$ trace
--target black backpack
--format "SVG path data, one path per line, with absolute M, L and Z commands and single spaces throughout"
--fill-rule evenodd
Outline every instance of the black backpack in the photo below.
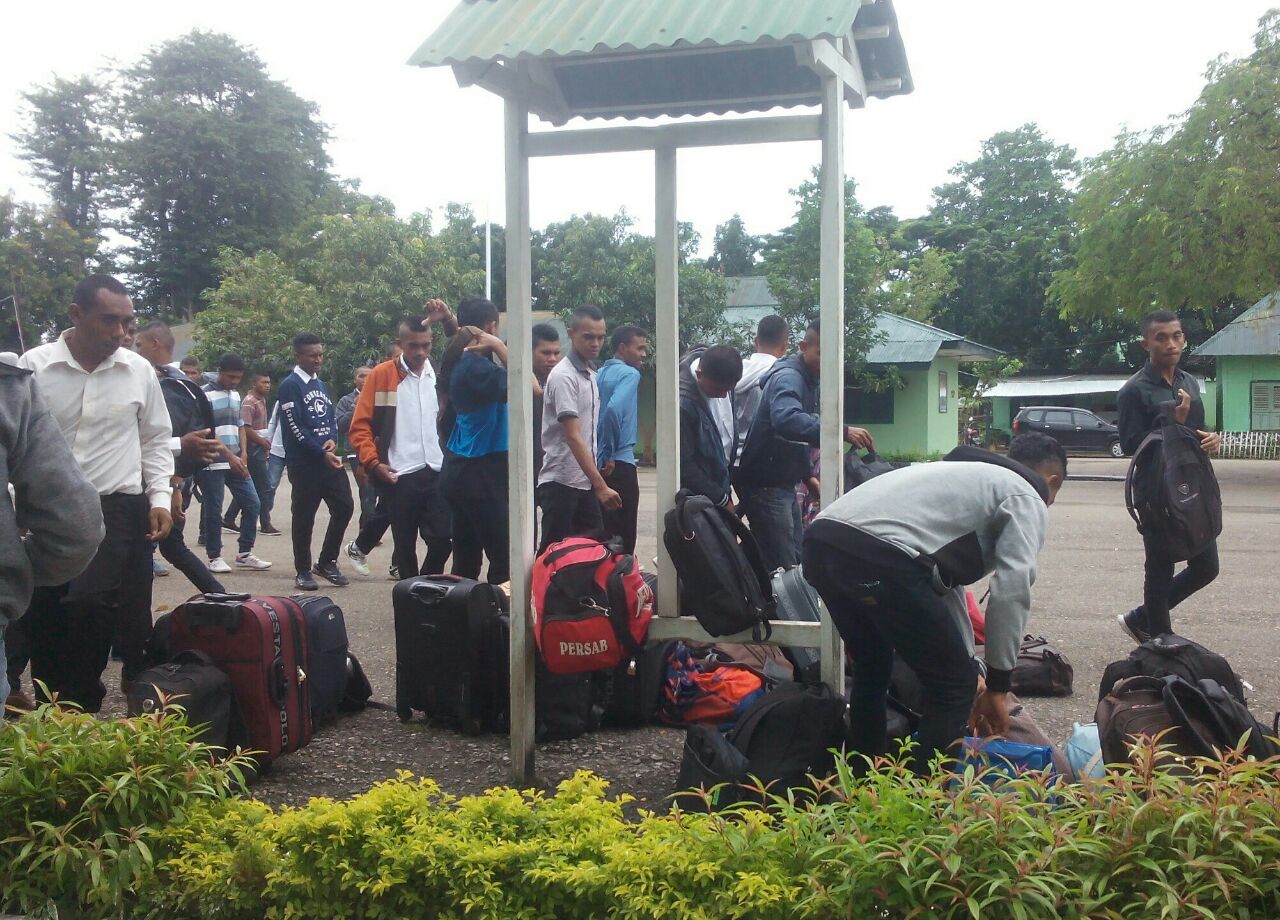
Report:
M 1222 531 L 1222 509 L 1220 489 L 1208 456 L 1200 446 L 1199 438 L 1194 431 L 1162 415 L 1160 425 L 1144 439 L 1133 456 L 1125 481 L 1126 505 L 1141 534 L 1159 536 L 1164 540 L 1170 559 L 1182 562 L 1197 555 Z
M 775 605 L 770 577 L 765 571 L 758 547 L 753 536 L 736 516 L 703 496 L 682 490 L 675 496 L 675 507 L 665 516 L 663 540 L 682 584 L 682 602 L 711 636 L 731 635 L 750 629 L 756 642 L 769 638 Z
M 859 455 L 855 447 L 846 453 L 844 459 L 844 488 L 847 492 L 869 480 L 885 473 L 892 472 L 895 468 L 892 463 L 884 460 L 873 450 L 868 450 L 864 456 Z
M 1168 675 L 1176 675 L 1193 684 L 1202 679 L 1208 679 L 1217 683 L 1243 704 L 1245 700 L 1243 685 L 1225 658 L 1191 640 L 1170 633 L 1136 647 L 1127 658 L 1110 664 L 1104 671 L 1099 690 L 1099 700 L 1108 696 L 1119 681 L 1136 676 L 1164 677 Z
M 1214 680 L 1189 681 L 1171 674 L 1160 678 L 1142 675 L 1123 679 L 1099 702 L 1095 716 L 1098 725 L 1102 753 L 1106 764 L 1128 763 L 1130 746 L 1137 737 L 1160 738 L 1159 743 L 1178 755 L 1217 758 L 1222 751 L 1236 747 L 1247 733 L 1244 749 L 1246 755 L 1264 759 L 1280 754 L 1280 749 L 1242 703 Z
M 741 801 L 761 801 L 744 784 L 754 785 L 751 776 L 768 786 L 771 793 L 782 794 L 789 790 L 812 790 L 809 775 L 824 778 L 831 772 L 834 761 L 831 751 L 843 745 L 845 729 L 845 701 L 824 684 L 808 685 L 785 681 L 749 708 L 727 734 L 711 726 L 695 725 L 688 728 L 677 786 L 677 803 L 686 811 L 701 810 L 705 804 L 701 796 L 680 793 L 730 783 L 717 793 L 713 806 L 716 810 Z

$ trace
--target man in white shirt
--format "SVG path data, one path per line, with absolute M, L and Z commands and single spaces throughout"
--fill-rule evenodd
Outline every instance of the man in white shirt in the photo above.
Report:
M 433 342 L 429 316 L 404 318 L 398 326 L 400 356 L 377 365 L 366 379 L 357 400 L 349 431 L 349 440 L 389 512 L 394 547 L 392 563 L 402 578 L 440 574 L 452 551 L 450 512 L 438 485 L 443 456 L 437 425 L 438 405 L 435 370 L 429 358 Z M 366 532 L 345 548 L 356 572 L 368 576 L 367 554 L 373 546 L 359 544 Z M 417 541 L 420 534 L 428 549 L 422 568 L 418 568 Z
M 785 320 L 772 314 L 762 318 L 758 324 L 755 340 L 755 352 L 743 360 L 741 377 L 734 389 L 733 396 L 707 400 L 727 458 L 740 458 L 742 449 L 759 406 L 762 395 L 761 383 L 766 372 L 789 351 L 790 343 L 790 331 Z M 699 367 L 696 361 L 689 370 L 696 376 Z
M 99 493 L 106 534 L 87 570 L 67 584 L 37 590 L 24 623 L 34 681 L 43 682 L 50 692 L 96 713 L 106 691 L 100 679 L 114 638 L 124 662 L 123 682 L 126 686 L 143 667 L 143 648 L 151 627 L 152 568 L 151 543 L 164 539 L 172 525 L 170 510 L 174 465 L 169 414 L 154 369 L 144 358 L 122 347 L 134 328 L 134 307 L 122 283 L 110 276 L 95 273 L 78 284 L 69 311 L 72 327 L 52 343 L 31 349 L 22 356 L 21 365 L 34 372 L 39 387 L 84 476 Z

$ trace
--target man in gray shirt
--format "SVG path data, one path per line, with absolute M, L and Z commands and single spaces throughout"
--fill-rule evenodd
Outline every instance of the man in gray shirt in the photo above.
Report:
M 620 508 L 621 498 L 605 481 L 596 461 L 596 438 L 599 416 L 599 395 L 593 363 L 598 357 L 605 339 L 606 327 L 603 315 L 597 307 L 585 304 L 574 312 L 568 331 L 571 347 L 569 355 L 558 363 L 548 376 L 544 390 L 542 428 L 543 465 L 538 479 L 537 500 L 542 513 L 542 537 L 539 553 L 552 544 L 573 535 L 589 533 L 603 529 L 602 508 L 612 511 Z
M 31 372 L 17 368 L 12 361 L 0 359 L 0 491 L 6 493 L 0 501 L 0 657 L 4 654 L 7 628 L 25 613 L 35 587 L 66 583 L 81 573 L 93 557 L 105 530 L 97 491 L 82 474 L 58 426 L 38 392 Z M 26 709 L 30 702 L 19 698 L 9 701 L 10 685 L 6 673 L 0 671 L 0 699 Z
M 936 751 L 948 752 L 970 727 L 981 736 L 1002 735 L 1007 728 L 1010 681 L 1029 612 L 1037 558 L 1047 533 L 1048 509 L 1066 477 L 1067 458 L 1060 444 L 1043 434 L 1029 433 L 1013 439 L 1006 458 L 978 448 L 958 447 L 943 462 L 914 465 L 873 479 L 835 501 L 813 522 L 803 539 L 803 573 L 822 598 L 854 660 L 854 679 L 850 705 L 849 747 L 861 754 L 874 755 L 886 751 L 886 698 L 895 654 L 918 674 L 925 693 L 916 766 L 925 767 Z M 991 599 L 986 612 L 986 689 L 974 701 L 978 675 L 973 664 L 973 634 L 965 611 L 964 588 L 991 574 Z

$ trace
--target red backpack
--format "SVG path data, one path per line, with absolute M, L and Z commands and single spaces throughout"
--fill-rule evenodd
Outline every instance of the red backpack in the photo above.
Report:
M 556 674 L 571 674 L 612 668 L 641 652 L 653 612 L 653 596 L 633 556 L 617 552 L 608 545 L 592 538 L 574 537 L 550 545 L 534 563 L 532 578 L 532 615 L 534 638 L 549 672 Z

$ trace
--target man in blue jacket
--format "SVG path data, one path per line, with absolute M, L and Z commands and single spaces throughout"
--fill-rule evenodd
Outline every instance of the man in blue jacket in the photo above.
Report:
M 802 520 L 795 492 L 797 485 L 811 476 L 809 448 L 820 446 L 819 388 L 820 358 L 820 326 L 816 320 L 809 324 L 797 355 L 779 360 L 763 379 L 763 395 L 744 447 L 737 484 L 743 508 L 759 546 L 766 569 L 791 568 L 800 563 Z M 845 426 L 844 441 L 857 448 L 873 449 L 873 439 L 865 429 Z
M 597 462 L 607 485 L 620 495 L 622 502 L 620 509 L 603 511 L 604 529 L 621 538 L 626 552 L 633 554 L 636 542 L 639 489 L 635 452 L 638 424 L 638 391 L 642 367 L 647 357 L 647 334 L 639 327 L 626 325 L 616 329 L 612 337 L 613 355 L 598 371 L 597 382 L 601 405 L 597 439 Z
M 743 362 L 738 352 L 725 344 L 708 347 L 696 346 L 681 361 L 679 374 L 680 422 L 680 462 L 681 488 L 706 497 L 714 503 L 731 511 L 735 510 L 731 493 L 730 471 L 735 457 L 726 455 L 723 434 L 717 425 L 711 400 L 730 399 L 730 418 L 735 388 L 742 374 Z
M 312 572 L 341 588 L 350 582 L 338 567 L 337 560 L 345 530 L 353 514 L 354 505 L 349 482 L 336 446 L 336 425 L 333 406 L 326 386 L 317 376 L 323 363 L 324 345 L 315 333 L 301 333 L 293 340 L 296 367 L 279 386 L 278 404 L 282 422 L 287 469 L 292 491 L 292 535 L 297 588 L 306 592 L 319 589 Z M 330 518 L 319 558 L 313 570 L 311 546 L 316 513 L 322 501 L 327 506 Z

